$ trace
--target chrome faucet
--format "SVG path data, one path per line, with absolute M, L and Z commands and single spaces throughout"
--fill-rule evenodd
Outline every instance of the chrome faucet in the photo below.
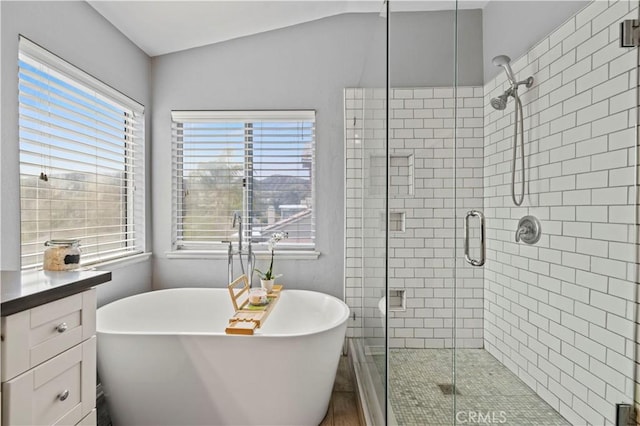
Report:
M 239 228 L 238 233 L 238 252 L 241 253 L 242 251 L 243 228 L 242 221 L 242 216 L 240 212 L 236 211 L 233 214 L 232 224 L 232 228 L 235 228 L 237 223 Z
M 251 287 L 253 272 L 253 265 L 255 260 L 251 244 L 251 237 L 248 241 L 247 258 L 247 267 L 246 271 L 243 261 L 243 224 L 241 212 L 237 211 L 233 212 L 232 225 L 233 229 L 238 225 L 238 250 L 234 253 L 231 241 L 224 241 L 229 244 L 228 253 L 228 260 L 229 282 L 230 284 L 233 280 L 233 255 L 237 253 L 239 258 L 240 265 L 242 273 L 247 275 Z M 251 233 L 251 225 L 249 222 L 249 233 Z
M 232 242 L 230 241 L 222 241 L 222 243 L 224 243 L 228 244 L 227 257 L 228 255 L 227 261 L 228 259 L 228 284 L 229 284 L 234 280 L 233 273 L 233 253 Z

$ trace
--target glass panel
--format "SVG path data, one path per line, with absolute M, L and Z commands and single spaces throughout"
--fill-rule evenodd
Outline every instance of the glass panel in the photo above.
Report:
M 621 403 L 632 406 L 636 400 L 637 266 L 637 50 L 619 48 L 618 31 L 620 20 L 638 18 L 638 1 L 610 2 L 492 2 L 469 9 L 453 2 L 440 11 L 427 2 L 390 2 L 389 44 L 388 145 L 367 141 L 367 130 L 380 128 L 374 118 L 383 114 L 375 89 L 350 92 L 345 103 L 358 113 L 346 114 L 348 159 L 356 170 L 348 170 L 347 192 L 352 194 L 358 215 L 346 234 L 358 240 L 356 266 L 362 270 L 357 294 L 362 308 L 359 340 L 365 356 L 386 378 L 367 390 L 375 395 L 376 385 L 386 388 L 386 424 L 418 425 L 433 424 L 615 424 Z M 387 271 L 384 306 L 387 324 L 386 361 L 375 354 L 384 336 L 375 330 L 377 304 L 384 281 L 380 245 L 385 242 L 376 221 L 386 223 Z M 386 208 L 375 185 L 386 180 Z
M 345 122 L 346 189 L 346 243 L 345 277 L 347 301 L 354 316 L 353 327 L 349 326 L 348 333 L 352 336 L 350 350 L 357 379 L 360 383 L 361 396 L 367 424 L 385 425 L 386 405 L 386 360 L 385 355 L 386 337 L 385 318 L 386 252 L 387 219 L 386 214 L 387 180 L 385 60 L 386 14 L 366 14 L 366 22 L 371 31 L 366 49 L 366 53 L 356 87 L 349 87 L 344 90 Z
M 455 308 L 456 246 L 460 237 L 456 217 L 456 134 L 454 130 L 456 121 L 456 2 L 442 2 L 445 10 L 433 10 L 433 2 L 423 1 L 407 2 L 391 1 L 390 34 L 389 163 L 389 277 L 388 282 L 389 320 L 388 373 L 389 424 L 414 425 L 434 425 L 451 424 L 454 411 L 454 396 L 453 352 L 455 344 Z M 482 167 L 464 158 L 467 176 L 473 178 L 475 169 Z M 472 88 L 460 95 L 470 99 L 483 96 Z M 481 121 L 467 123 L 470 129 L 483 126 Z M 460 43 L 478 41 L 478 33 Z M 475 196 L 472 188 L 464 191 L 469 196 Z M 471 197 L 469 207 L 478 208 Z M 464 154 L 474 155 L 472 149 Z
M 636 192 L 637 50 L 618 47 L 618 22 L 638 17 L 638 1 L 613 2 L 491 2 L 482 9 L 460 9 L 454 2 L 445 10 L 416 11 L 428 2 L 390 2 L 390 71 L 388 183 L 388 424 L 615 424 L 618 404 L 634 404 L 637 307 L 637 196 Z M 482 250 L 481 216 L 485 217 L 486 250 Z M 536 29 L 523 27 L 525 15 Z

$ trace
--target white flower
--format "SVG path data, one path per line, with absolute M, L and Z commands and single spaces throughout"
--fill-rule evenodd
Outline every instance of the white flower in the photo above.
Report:
M 289 238 L 288 237 L 288 233 L 286 232 L 277 232 L 273 234 L 272 235 L 268 242 L 268 250 L 272 252 L 275 248 L 276 244 L 283 239 Z

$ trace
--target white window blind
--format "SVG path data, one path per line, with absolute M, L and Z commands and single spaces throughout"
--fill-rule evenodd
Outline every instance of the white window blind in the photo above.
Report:
M 41 266 L 45 241 L 52 239 L 79 239 L 82 253 L 81 263 L 86 264 L 144 252 L 144 110 L 143 106 L 21 36 L 19 43 L 19 124 L 21 215 L 21 253 L 23 269 Z
M 243 221 L 243 241 L 258 244 L 266 242 L 274 232 L 283 231 L 288 232 L 289 238 L 279 243 L 279 249 L 294 248 L 314 248 L 315 233 L 314 196 L 315 111 L 172 111 L 173 126 L 174 222 L 175 249 L 213 248 L 223 241 L 238 241 L 238 227 L 231 226 L 234 213 L 241 214 Z

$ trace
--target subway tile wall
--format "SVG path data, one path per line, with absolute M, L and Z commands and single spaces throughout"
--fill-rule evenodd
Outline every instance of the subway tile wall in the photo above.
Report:
M 386 91 L 382 89 L 367 89 L 357 88 L 344 90 L 345 114 L 345 192 L 346 196 L 345 263 L 345 283 L 346 301 L 354 316 L 348 324 L 347 337 L 357 337 L 365 339 L 365 344 L 370 348 L 384 349 L 384 320 L 378 308 L 379 301 L 384 294 L 385 282 L 385 239 L 384 216 L 386 209 L 385 193 L 386 179 L 385 141 L 386 137 Z
M 573 424 L 614 424 L 616 403 L 632 403 L 634 391 L 636 306 L 636 189 L 635 185 L 637 101 L 637 50 L 619 48 L 619 21 L 638 17 L 637 1 L 594 1 L 511 65 L 521 81 L 532 74 L 536 81 L 531 89 L 522 88 L 527 164 L 525 201 L 521 207 L 514 207 L 510 193 L 514 103 L 511 99 L 506 111 L 495 111 L 488 102 L 508 88 L 504 73 L 486 84 L 484 104 L 484 208 L 487 219 L 488 262 L 485 267 L 484 304 L 485 348 L 516 374 Z M 514 235 L 519 218 L 528 214 L 536 215 L 542 224 L 542 239 L 535 245 L 514 242 Z
M 463 219 L 467 210 L 483 208 L 483 89 L 479 87 L 461 87 L 455 92 L 453 87 L 436 88 L 392 89 L 390 93 L 389 226 L 389 287 L 395 296 L 390 303 L 396 307 L 389 311 L 389 341 L 392 348 L 452 348 L 456 341 L 456 347 L 479 348 L 483 346 L 483 270 L 463 263 Z M 346 236 L 346 285 L 347 301 L 357 315 L 347 331 L 350 337 L 365 337 L 369 346 L 383 346 L 384 331 L 377 303 L 384 293 L 385 158 L 385 91 L 381 89 L 345 89 L 345 106 L 347 223 Z M 479 224 L 470 222 L 473 256 L 479 257 Z M 458 125 L 454 135 L 456 118 Z

